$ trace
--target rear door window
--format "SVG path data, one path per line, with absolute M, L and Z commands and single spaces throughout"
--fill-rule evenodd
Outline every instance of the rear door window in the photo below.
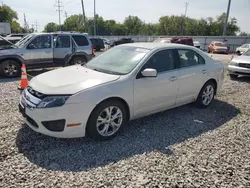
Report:
M 59 48 L 70 48 L 70 37 L 68 36 L 58 36 L 56 40 L 56 46 L 54 47 Z
M 178 52 L 180 63 L 180 68 L 189 67 L 198 65 L 203 64 L 205 64 L 205 62 L 204 58 L 199 55 L 199 54 L 192 50 L 188 50 L 182 49 L 184 50 L 179 49 Z
M 82 35 L 72 35 L 72 37 L 78 46 L 88 46 L 89 44 L 89 43 L 86 37 Z

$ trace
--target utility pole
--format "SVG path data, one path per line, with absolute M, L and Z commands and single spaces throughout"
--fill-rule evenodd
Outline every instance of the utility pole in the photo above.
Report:
M 96 36 L 96 0 L 94 0 L 94 36 Z
M 67 21 L 68 16 L 67 12 L 65 10 L 65 18 Z M 67 22 L 65 22 L 66 26 L 66 31 L 68 27 L 67 26 Z
M 24 15 L 24 28 L 26 32 L 28 32 L 29 26 L 27 22 L 25 12 Z
M 83 0 L 81 0 L 82 7 L 83 17 L 83 22 L 85 28 L 86 23 L 86 19 L 84 5 Z
M 185 12 L 182 22 L 181 31 L 181 35 L 183 35 L 184 31 L 185 19 L 186 19 L 188 4 L 189 6 L 189 2 L 185 2 Z
M 35 32 L 38 32 L 38 24 L 36 19 L 35 24 Z
M 57 10 L 59 14 L 59 31 L 61 31 L 61 14 L 62 8 L 62 4 L 61 0 L 56 0 L 56 4 L 55 7 L 57 7 Z
M 227 31 L 228 21 L 230 11 L 231 1 L 232 0 L 229 0 L 228 3 L 227 12 L 225 21 L 223 31 L 223 36 L 226 36 L 227 35 Z
M 4 4 L 3 1 L 1 1 L 3 7 Z

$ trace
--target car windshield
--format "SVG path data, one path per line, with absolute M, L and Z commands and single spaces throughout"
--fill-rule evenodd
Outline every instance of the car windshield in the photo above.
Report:
M 30 34 L 24 37 L 16 43 L 15 42 L 15 46 L 20 47 L 27 43 L 29 41 L 30 41 L 31 38 L 33 38 L 34 34 Z
M 111 49 L 98 56 L 86 64 L 86 67 L 94 70 L 106 73 L 122 75 L 127 74 L 133 70 L 147 53 L 151 50 L 143 48 L 128 46 L 120 46 Z
M 250 56 L 250 50 L 246 51 L 243 55 L 248 56 Z
M 222 43 L 215 43 L 215 46 L 226 47 L 226 45 Z

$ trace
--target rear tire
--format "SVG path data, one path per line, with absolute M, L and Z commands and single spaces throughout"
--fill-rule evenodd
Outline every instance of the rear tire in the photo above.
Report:
M 212 81 L 208 81 L 202 88 L 200 92 L 196 101 L 196 103 L 197 107 L 202 108 L 206 108 L 210 105 L 214 98 L 216 92 L 216 88 L 214 83 Z
M 238 78 L 238 75 L 233 74 L 229 74 L 230 78 L 233 80 Z
M 86 58 L 82 56 L 77 56 L 79 57 L 75 57 L 70 61 L 70 65 L 83 65 L 87 63 Z
M 121 130 L 128 121 L 128 114 L 125 107 L 124 106 L 119 100 L 108 100 L 101 103 L 94 109 L 89 118 L 87 125 L 86 130 L 90 137 L 91 137 L 96 140 L 108 140 L 116 136 Z
M 0 65 L 0 71 L 1 75 L 6 76 L 4 77 L 10 78 L 17 77 L 21 75 L 21 67 L 19 63 L 17 61 L 13 60 L 7 60 L 3 61 Z

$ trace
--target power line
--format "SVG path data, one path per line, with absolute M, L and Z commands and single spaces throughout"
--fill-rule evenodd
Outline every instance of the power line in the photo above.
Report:
M 56 0 L 55 8 L 56 6 L 57 8 L 57 10 L 59 14 L 59 29 L 61 32 L 61 18 L 62 6 L 63 8 L 61 0 Z
M 227 12 L 225 21 L 223 31 L 223 36 L 227 35 L 227 34 L 228 20 L 230 11 L 231 1 L 232 0 L 229 0 L 228 3 Z

